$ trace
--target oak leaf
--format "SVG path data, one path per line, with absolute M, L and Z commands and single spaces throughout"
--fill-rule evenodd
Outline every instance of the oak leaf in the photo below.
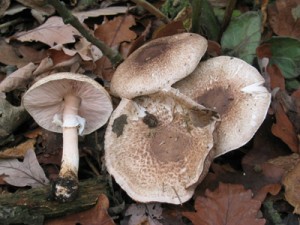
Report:
M 20 187 L 29 186 L 33 187 L 37 187 L 45 185 L 49 183 L 49 180 L 47 179 L 43 170 L 40 166 L 38 162 L 34 151 L 32 150 L 28 150 L 25 155 L 23 163 L 17 160 L 18 159 L 0 160 L 0 175 L 3 174 L 7 176 L 4 179 L 6 182 L 14 186 Z
M 218 189 L 212 192 L 207 189 L 205 193 L 206 197 L 198 196 L 195 201 L 195 206 L 196 212 L 183 212 L 183 215 L 193 222 L 194 225 L 231 225 L 238 224 L 257 225 L 261 225 L 265 224 L 265 220 L 258 218 L 258 212 L 261 206 L 261 202 L 252 198 L 252 192 L 249 190 L 245 190 L 242 185 L 237 185 L 220 183 Z
M 282 36 L 286 36 L 296 38 L 300 38 L 300 12 L 299 14 L 300 8 L 299 1 L 297 0 L 277 0 L 274 4 L 270 4 L 268 8 L 269 22 L 273 30 L 277 35 Z
M 75 37 L 73 36 L 80 36 L 79 32 L 73 27 L 72 26 L 68 24 L 69 25 L 64 24 L 64 23 L 61 17 L 52 16 L 45 23 L 38 27 L 32 30 L 24 32 L 21 32 L 14 36 L 13 38 L 23 42 L 26 41 L 38 41 L 46 44 L 52 47 L 58 44 L 62 44 L 73 43 L 75 42 Z

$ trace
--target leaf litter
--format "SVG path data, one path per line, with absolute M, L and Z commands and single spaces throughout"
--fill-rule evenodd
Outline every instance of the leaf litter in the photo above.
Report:
M 284 224 L 292 217 L 299 220 L 300 208 L 299 188 L 300 98 L 299 62 L 300 52 L 299 35 L 300 7 L 297 0 L 255 1 L 256 5 L 245 4 L 246 1 L 239 1 L 235 6 L 235 11 L 223 33 L 219 31 L 225 11 L 226 1 L 209 0 L 213 9 L 207 16 L 214 16 L 213 20 L 216 25 L 212 28 L 208 26 L 212 20 L 200 29 L 203 36 L 210 36 L 208 53 L 210 57 L 225 54 L 243 59 L 254 66 L 257 58 L 259 62 L 264 62 L 261 72 L 266 80 L 266 85 L 273 94 L 272 104 L 263 126 L 267 124 L 249 143 L 238 150 L 215 159 L 204 181 L 199 184 L 193 200 L 182 206 L 174 206 L 170 211 L 166 205 L 136 203 L 124 196 L 122 190 L 110 183 L 113 196 L 108 196 L 113 208 L 120 202 L 126 202 L 127 210 L 117 213 L 109 212 L 108 198 L 99 194 L 98 205 L 85 212 L 79 212 L 52 221 L 52 224 L 100 224 L 114 224 L 107 211 L 117 223 L 132 224 L 189 224 L 187 217 L 194 224 L 266 224 L 272 223 L 267 211 L 279 213 Z M 70 71 L 88 74 L 106 85 L 113 75 L 114 69 L 109 61 L 100 50 L 90 43 L 72 26 L 64 24 L 62 19 L 55 14 L 53 7 L 43 4 L 44 1 L 20 1 L 16 8 L 8 1 L 2 1 L 0 9 L 0 23 L 10 22 L 11 18 L 30 18 L 18 21 L 16 26 L 0 27 L 1 38 L 0 47 L 0 75 L 5 78 L 0 84 L 1 96 L 9 100 L 18 93 L 27 89 L 32 83 L 40 78 L 59 71 Z M 102 40 L 109 46 L 120 51 L 124 58 L 140 45 L 156 37 L 169 35 L 192 29 L 192 7 L 188 3 L 169 24 L 164 24 L 160 18 L 155 18 L 150 12 L 143 10 L 130 1 L 119 2 L 116 7 L 111 1 L 101 1 L 97 6 L 91 5 L 78 12 L 80 5 L 73 6 L 71 2 L 68 6 L 79 19 L 97 38 Z M 14 142 L 21 139 L 37 127 L 31 122 L 25 122 L 25 128 L 18 125 L 17 129 L 7 129 L 7 134 L 0 139 L 1 154 L 0 167 L 0 189 L 7 192 L 9 185 L 21 187 L 28 186 L 33 187 L 49 185 L 48 178 L 56 178 L 61 155 L 61 140 L 42 132 L 14 148 Z M 82 158 L 89 159 L 80 161 L 84 171 L 80 177 L 95 177 L 103 167 L 103 145 L 103 137 L 98 137 L 101 132 L 93 134 L 92 147 L 85 147 L 91 140 L 91 135 L 80 139 L 80 149 Z M 276 206 L 280 200 L 291 205 L 293 209 L 280 211 Z M 159 9 L 164 1 L 151 1 Z M 263 202 L 271 202 L 272 208 L 266 209 Z M 192 212 L 191 204 L 195 206 L 196 212 Z M 176 6 L 175 2 L 166 6 Z M 217 7 L 220 14 L 216 17 Z M 50 225 L 52 220 L 46 220 Z M 16 160 L 23 157 L 23 161 Z

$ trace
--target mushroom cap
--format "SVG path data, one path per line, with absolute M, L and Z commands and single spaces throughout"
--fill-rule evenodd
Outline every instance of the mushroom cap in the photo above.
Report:
M 213 132 L 216 121 L 211 114 L 212 111 L 193 108 L 189 108 L 163 93 L 138 97 L 133 100 L 123 98 L 120 103 L 111 116 L 105 135 L 105 161 L 108 172 L 114 177 L 116 181 L 127 193 L 132 198 L 140 202 L 163 202 L 177 204 L 183 203 L 191 198 L 194 192 L 196 185 L 204 176 L 207 172 L 213 155 Z M 201 125 L 202 121 L 210 121 L 209 123 L 205 122 Z M 203 116 L 203 120 L 199 119 Z
M 112 103 L 109 95 L 102 86 L 92 79 L 84 75 L 65 72 L 51 75 L 48 76 L 39 80 L 34 84 L 33 84 L 23 97 L 22 102 L 25 108 L 40 126 L 50 131 L 55 132 L 62 133 L 62 127 L 52 122 L 55 114 L 62 115 L 64 107 L 64 95 L 72 93 L 81 98 L 81 102 L 78 115 L 86 120 L 85 128 L 82 133 L 84 135 L 92 132 L 104 125 L 107 121 L 112 111 Z
M 188 96 L 197 102 L 209 108 L 216 110 L 220 115 L 221 121 L 217 129 L 215 130 L 216 140 L 215 146 L 216 150 L 216 157 L 230 151 L 238 148 L 247 143 L 253 136 L 262 123 L 266 116 L 270 104 L 271 96 L 267 89 L 263 85 L 264 79 L 256 69 L 252 66 L 240 59 L 227 56 L 219 56 L 200 63 L 193 73 L 186 78 L 173 85 L 173 87 L 178 89 L 183 94 Z
M 111 91 L 114 95 L 130 99 L 135 97 L 154 93 L 162 89 L 170 87 L 174 83 L 190 74 L 196 67 L 207 48 L 207 40 L 203 37 L 197 34 L 191 33 L 182 33 L 171 36 L 159 38 L 151 41 L 147 43 L 132 53 L 123 63 L 119 65 L 114 74 L 111 81 Z

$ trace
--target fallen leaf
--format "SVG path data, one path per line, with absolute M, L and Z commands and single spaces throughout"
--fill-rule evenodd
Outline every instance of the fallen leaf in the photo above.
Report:
M 61 17 L 53 16 L 48 19 L 45 23 L 34 29 L 29 31 L 23 32 L 21 32 L 10 38 L 12 39 L 16 39 L 23 42 L 28 41 L 30 42 L 37 41 L 44 43 L 52 47 L 58 44 L 62 44 L 73 43 L 75 42 L 75 37 L 73 36 L 80 36 L 79 32 L 73 27 L 69 24 L 65 25 Z
M 10 4 L 10 0 L 4 0 L 0 1 L 0 17 L 2 17 L 4 13 L 8 8 Z
M 37 187 L 45 185 L 49 183 L 49 180 L 47 179 L 43 170 L 40 166 L 38 162 L 34 151 L 32 150 L 28 150 L 25 155 L 24 160 L 25 161 L 21 162 L 16 159 L 14 159 L 0 160 L 0 174 L 3 174 L 9 176 L 4 178 L 4 179 L 8 184 L 19 187 L 31 186 L 32 187 Z
M 94 32 L 94 35 L 113 49 L 118 49 L 122 42 L 130 42 L 136 38 L 136 35 L 130 28 L 135 25 L 135 18 L 131 15 L 127 15 L 123 16 L 119 16 L 101 25 L 97 26 Z M 100 75 L 106 80 L 110 82 L 114 69 L 112 65 L 107 57 L 103 57 L 96 62 L 97 66 L 95 72 Z
M 35 62 L 36 60 L 36 58 L 28 57 L 28 55 L 24 57 L 24 56 L 25 55 L 20 52 L 21 48 L 20 46 L 16 47 L 13 46 L 7 43 L 6 42 L 5 40 L 1 38 L 0 41 L 0 62 L 6 65 L 14 65 L 18 67 L 18 68 L 22 67 L 31 62 Z M 38 51 L 35 51 L 34 57 L 36 57 L 39 55 Z M 24 48 L 26 47 L 22 47 L 25 52 Z M 29 49 L 29 47 L 26 48 Z
M 261 206 L 261 202 L 252 198 L 253 193 L 249 190 L 245 190 L 243 186 L 241 185 L 226 184 L 220 183 L 218 189 L 213 192 L 206 190 L 205 197 L 198 196 L 195 201 L 195 206 L 196 212 L 185 212 L 181 213 L 190 220 L 191 220 L 194 225 L 219 225 L 230 224 L 228 225 L 236 224 L 259 225 L 265 224 L 265 219 L 258 218 L 258 212 Z
M 269 160 L 268 161 L 267 163 L 269 163 L 278 167 L 284 170 L 284 174 L 286 174 L 292 170 L 293 170 L 296 165 L 300 163 L 300 158 L 299 154 L 295 153 L 291 154 L 290 155 L 277 157 Z
M 285 80 L 279 68 L 276 64 L 272 64 L 274 65 L 268 65 L 267 68 L 267 73 L 269 74 L 270 78 L 270 84 L 272 91 L 275 88 L 280 88 L 280 90 L 285 90 Z
M 182 21 L 173 21 L 167 24 L 164 24 L 157 29 L 155 31 L 152 36 L 152 39 L 154 39 L 162 37 L 169 36 L 184 32 L 185 30 L 184 26 Z
M 12 148 L 8 148 L 3 150 L 1 150 L 0 155 L 0 159 L 18 158 L 23 158 L 26 154 L 29 149 L 33 149 L 36 142 L 36 140 L 34 139 L 28 139 L 28 140 L 20 144 L 19 145 Z
M 295 207 L 294 212 L 295 213 L 300 214 L 300 191 L 299 193 L 300 185 L 300 163 L 298 163 L 295 168 L 286 174 L 286 175 L 283 179 L 283 183 L 285 187 L 285 197 L 288 202 Z
M 158 203 L 151 203 L 147 204 L 131 204 L 125 213 L 125 216 L 130 216 L 129 220 L 128 225 L 138 225 L 142 224 L 157 225 L 162 225 L 159 221 L 159 219 L 163 218 L 161 216 L 163 210 L 162 209 L 160 204 Z
M 0 84 L 0 92 L 8 92 L 17 89 L 21 88 L 25 88 L 28 83 L 34 78 L 33 73 L 33 72 L 37 67 L 35 64 L 31 63 L 30 63 L 25 66 L 21 68 L 20 68 L 6 77 Z
M 275 110 L 276 123 L 272 126 L 272 132 L 275 136 L 279 138 L 288 145 L 293 152 L 299 152 L 299 141 L 296 134 L 295 129 L 290 121 L 283 108 L 282 105 L 278 104 Z
M 299 12 L 300 8 L 299 1 L 297 0 L 276 0 L 274 3 L 269 5 L 268 8 L 268 14 L 269 22 L 274 32 L 275 33 L 280 36 L 284 36 L 296 38 L 300 38 L 300 14 Z
M 116 7 L 111 7 L 103 8 L 92 10 L 81 12 L 76 12 L 72 14 L 78 18 L 80 22 L 83 22 L 85 19 L 93 17 L 106 16 L 119 14 L 124 13 L 126 13 L 128 9 L 128 7 L 120 6 L 114 6 Z
M 110 20 L 103 24 L 96 27 L 94 34 L 97 38 L 104 42 L 108 45 L 113 48 L 117 46 L 122 42 L 127 41 L 129 42 L 136 38 L 136 33 L 129 29 L 136 24 L 135 22 L 135 18 L 131 15 L 126 15 L 124 16 L 120 16 L 116 17 L 112 20 Z
M 44 15 L 48 15 L 48 16 L 54 13 L 55 12 L 55 8 L 54 10 L 53 6 L 49 5 L 46 0 L 16 0 L 20 3 L 37 11 L 39 11 L 43 12 Z
M 77 224 L 88 225 L 115 225 L 115 224 L 111 217 L 108 215 L 107 210 L 109 207 L 109 201 L 107 197 L 103 194 L 100 194 L 98 198 L 97 205 L 92 208 L 88 210 L 69 215 L 65 216 L 61 218 L 52 219 L 45 222 L 45 225 L 73 225 Z

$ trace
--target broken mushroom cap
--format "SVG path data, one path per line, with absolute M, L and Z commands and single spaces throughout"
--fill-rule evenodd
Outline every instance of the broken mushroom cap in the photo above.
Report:
M 78 171 L 79 163 L 78 140 L 78 134 L 88 134 L 99 128 L 106 123 L 112 111 L 112 106 L 110 98 L 104 88 L 92 79 L 80 74 L 66 73 L 57 73 L 49 76 L 38 81 L 27 91 L 23 97 L 23 105 L 29 113 L 41 127 L 54 132 L 63 133 L 63 150 L 61 167 L 58 178 L 52 186 L 52 194 L 55 199 L 62 202 L 72 201 L 77 196 L 78 190 Z
M 207 40 L 203 37 L 197 34 L 191 33 L 183 33 L 171 36 L 159 38 L 151 41 L 147 43 L 135 51 L 120 65 L 119 65 L 112 78 L 111 83 L 111 93 L 117 96 L 131 99 L 137 96 L 145 95 L 154 93 L 160 90 L 169 88 L 174 83 L 190 74 L 196 67 L 207 48 Z
M 193 73 L 186 78 L 173 85 L 173 87 L 177 89 L 183 94 L 188 96 L 200 104 L 217 111 L 221 117 L 221 121 L 215 132 L 216 138 L 215 144 L 216 152 L 216 157 L 230 151 L 238 148 L 247 143 L 253 136 L 262 123 L 266 116 L 271 99 L 271 95 L 263 85 L 264 79 L 256 69 L 252 66 L 240 59 L 227 56 L 219 56 L 200 63 Z
M 180 204 L 188 200 L 192 197 L 196 186 L 207 173 L 211 161 L 213 142 L 213 132 L 216 123 L 215 112 L 209 110 L 195 103 L 191 106 L 183 105 L 187 102 L 179 102 L 174 98 L 165 93 L 161 93 L 145 96 L 138 97 L 133 100 L 123 98 L 120 103 L 111 116 L 105 135 L 105 161 L 108 172 L 114 177 L 116 181 L 127 193 L 133 199 L 140 202 L 163 202 L 176 204 Z
M 112 106 L 110 97 L 106 90 L 102 86 L 92 79 L 84 75 L 65 72 L 51 75 L 41 79 L 31 86 L 29 90 L 25 94 L 23 98 L 23 104 L 26 109 L 39 125 L 45 129 L 53 132 L 62 133 L 62 126 L 59 126 L 54 120 L 58 121 L 63 113 L 64 107 L 64 96 L 73 91 L 81 100 L 80 107 L 78 113 L 79 116 L 85 119 L 85 125 L 81 134 L 84 135 L 91 133 L 104 125 L 107 121 L 112 111 Z

